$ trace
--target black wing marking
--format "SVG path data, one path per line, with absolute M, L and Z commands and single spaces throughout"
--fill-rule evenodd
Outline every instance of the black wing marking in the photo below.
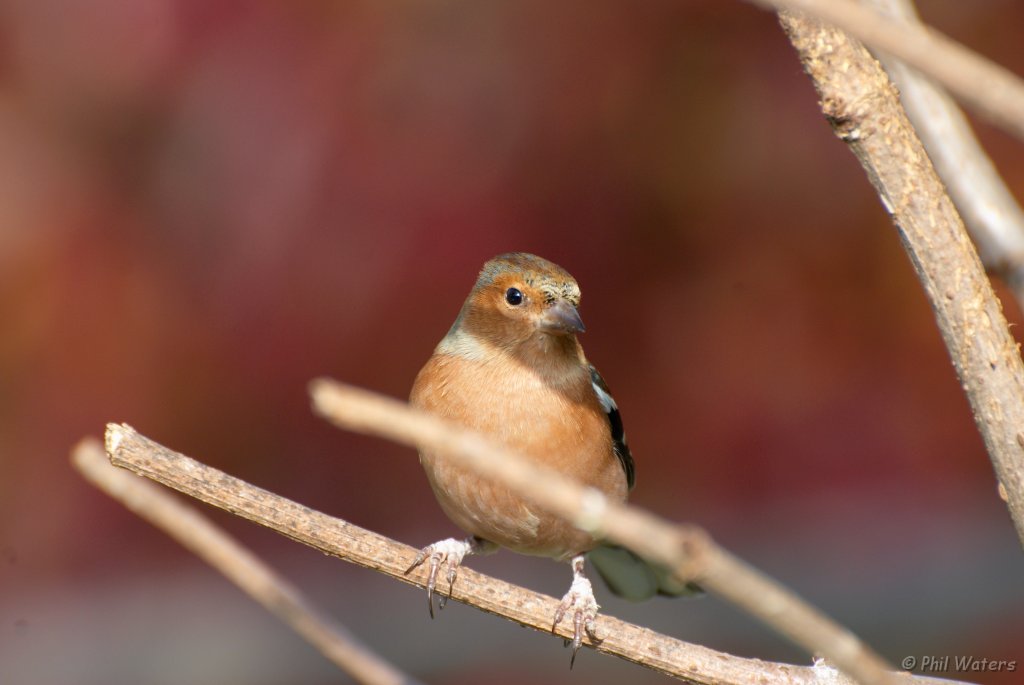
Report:
M 623 423 L 617 405 L 611 395 L 607 385 L 595 367 L 589 364 L 592 385 L 608 417 L 615 452 L 620 461 L 627 478 L 628 489 L 632 489 L 635 484 L 635 467 L 632 455 L 625 438 Z

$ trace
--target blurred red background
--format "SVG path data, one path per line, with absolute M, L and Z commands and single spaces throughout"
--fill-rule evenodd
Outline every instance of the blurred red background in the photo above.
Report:
M 772 15 L 738 2 L 691 1 L 518 3 L 204 2 L 196 0 L 7 0 L 0 10 L 0 683 L 46 684 L 339 682 L 336 670 L 214 572 L 83 482 L 67 464 L 72 443 L 121 420 L 173 448 L 311 506 L 416 546 L 456 532 L 438 510 L 412 450 L 334 430 L 310 414 L 305 383 L 325 374 L 401 397 L 457 312 L 483 261 L 505 250 L 533 251 L 566 267 L 582 284 L 586 350 L 616 393 L 639 467 L 634 502 L 672 519 L 702 524 L 721 542 L 848 625 L 891 660 L 948 655 L 1020 660 L 1024 618 L 1024 558 L 927 303 L 885 213 L 855 161 L 822 120 L 810 85 Z M 396 664 L 430 682 L 665 682 L 661 677 L 585 650 L 572 673 L 559 642 L 456 604 L 430 622 L 421 592 L 323 556 L 218 512 L 210 513 Z M 809 663 L 810 657 L 714 598 L 629 604 L 597 589 L 604 611 L 678 637 L 746 656 Z M 1022 74 L 1020 2 L 921 2 L 926 20 Z M 505 553 L 471 561 L 470 566 L 557 596 L 570 580 L 565 565 Z M 1012 188 L 1024 184 L 1022 144 L 980 123 L 979 132 Z M 934 674 L 992 682 L 1024 682 L 1017 673 Z M 1020 322 L 1019 310 L 1002 292 L 1009 317 Z

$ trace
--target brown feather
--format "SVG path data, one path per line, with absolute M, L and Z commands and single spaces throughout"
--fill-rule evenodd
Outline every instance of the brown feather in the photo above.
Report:
M 559 383 L 553 388 L 542 375 L 503 354 L 492 360 L 474 360 L 443 353 L 434 355 L 416 378 L 410 403 L 489 436 L 529 458 L 553 468 L 582 483 L 597 488 L 616 501 L 624 501 L 627 493 L 626 478 L 612 445 L 607 417 L 590 385 L 588 368 L 575 365 L 580 373 L 562 373 Z M 523 501 L 505 488 L 482 481 L 477 475 L 451 464 L 441 456 L 425 451 L 420 458 L 442 509 L 462 530 L 518 552 L 564 559 L 593 548 L 596 542 L 591 536 Z
M 542 463 L 583 484 L 593 486 L 617 502 L 625 500 L 628 490 L 626 473 L 617 455 L 606 412 L 593 387 L 590 367 L 573 332 L 550 333 L 550 315 L 556 302 L 568 303 L 573 313 L 580 300 L 579 287 L 569 274 L 555 264 L 531 255 L 515 253 L 497 257 L 486 264 L 453 326 L 417 377 L 410 398 L 411 404 L 482 433 L 533 460 Z M 503 487 L 490 484 L 434 453 L 422 452 L 421 461 L 441 507 L 453 522 L 466 532 L 521 553 L 566 559 L 595 547 L 594 538 L 523 500 Z M 511 287 L 521 291 L 523 298 L 518 306 L 508 302 L 505 295 Z

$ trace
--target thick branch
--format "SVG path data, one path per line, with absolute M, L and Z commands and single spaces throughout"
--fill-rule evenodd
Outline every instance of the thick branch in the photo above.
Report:
M 419 570 L 407 576 L 403 573 L 416 555 L 417 550 L 273 494 L 160 446 L 127 426 L 110 424 L 107 429 L 107 452 L 112 462 L 178 491 L 272 529 L 296 541 L 409 584 L 424 587 L 426 574 Z M 706 684 L 785 683 L 834 683 L 841 685 L 853 682 L 826 666 L 804 667 L 741 658 L 670 638 L 605 615 L 598 616 L 598 631 L 605 639 L 594 648 L 692 683 Z M 558 600 L 462 568 L 451 598 L 546 633 Z M 901 681 L 909 683 L 941 682 L 933 679 L 900 676 Z M 559 632 L 566 638 L 567 629 Z
M 1010 71 L 930 28 L 893 21 L 853 0 L 748 0 L 756 4 L 777 9 L 803 12 L 842 29 L 871 47 L 897 58 L 938 82 L 978 112 L 1018 137 L 1024 139 L 1024 82 Z
M 898 88 L 903 106 L 976 245 L 983 262 L 988 269 L 1002 277 L 1014 292 L 1018 306 L 1024 307 L 1024 213 L 976 138 L 966 117 L 946 91 L 934 82 L 902 62 L 880 52 L 877 56 Z M 921 25 L 912 0 L 871 0 L 872 4 L 885 13 L 901 21 Z
M 891 676 L 886 663 L 852 634 L 787 590 L 716 545 L 702 529 L 672 525 L 640 509 L 612 502 L 597 490 L 581 486 L 552 469 L 531 462 L 471 432 L 382 396 L 326 380 L 317 380 L 311 385 L 315 410 L 342 427 L 376 435 L 438 453 L 494 481 L 500 482 L 527 500 L 570 521 L 579 528 L 622 545 L 673 571 L 681 581 L 695 580 L 706 589 L 724 597 L 814 654 L 819 654 L 861 683 L 888 682 Z
M 192 507 L 180 501 L 163 488 L 111 465 L 105 456 L 100 441 L 90 438 L 80 442 L 72 451 L 72 463 L 88 481 L 138 515 L 165 532 L 219 571 L 286 624 L 357 681 L 366 685 L 413 685 L 417 682 L 375 654 L 346 629 L 322 614 L 306 601 L 300 592 L 266 565 L 261 560 Z
M 941 332 L 995 469 L 1001 496 L 1006 500 L 1020 539 L 1024 538 L 1024 366 L 995 294 L 960 219 L 902 109 L 895 89 L 876 60 L 859 44 L 844 33 L 803 15 L 780 13 L 781 20 L 819 94 L 823 111 L 838 136 L 848 144 L 864 168 L 894 221 L 933 308 Z

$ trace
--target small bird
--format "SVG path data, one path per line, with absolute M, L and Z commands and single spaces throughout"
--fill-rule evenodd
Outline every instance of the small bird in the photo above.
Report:
M 411 405 L 486 435 L 532 460 L 555 469 L 582 484 L 598 489 L 614 502 L 624 502 L 635 481 L 634 462 L 625 437 L 620 413 L 602 377 L 586 358 L 576 335 L 586 330 L 578 311 L 581 289 L 569 273 L 549 260 L 525 253 L 507 253 L 486 262 L 454 323 L 416 378 L 410 396 Z M 595 619 L 599 607 L 584 569 L 584 555 L 592 549 L 591 560 L 616 594 L 639 600 L 655 594 L 685 594 L 693 589 L 650 566 L 624 548 L 608 546 L 565 521 L 538 508 L 501 485 L 494 484 L 426 449 L 419 457 L 442 511 L 470 537 L 441 540 L 422 549 L 407 572 L 428 562 L 428 604 L 433 618 L 433 594 L 439 569 L 445 565 L 450 594 L 464 556 L 490 553 L 501 547 L 523 554 L 548 557 L 571 563 L 573 579 L 554 616 L 552 632 L 570 611 L 574 628 L 571 666 L 581 645 L 584 630 L 595 640 Z

